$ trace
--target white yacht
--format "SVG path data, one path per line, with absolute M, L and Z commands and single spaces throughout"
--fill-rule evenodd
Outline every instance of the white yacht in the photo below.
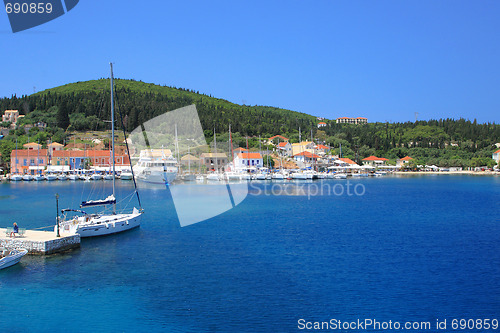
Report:
M 23 175 L 22 179 L 24 180 L 22 181 L 33 181 L 33 179 L 34 179 L 32 175 L 28 174 L 24 174 L 26 175 Z
M 10 177 L 10 181 L 16 181 L 14 182 L 21 181 L 23 180 L 23 176 L 19 174 L 11 174 Z
M 141 150 L 140 157 L 138 163 L 133 168 L 133 172 L 138 180 L 149 183 L 163 184 L 172 182 L 176 179 L 178 171 L 177 160 L 170 155 L 163 154 L 163 149 L 149 149 L 147 150 Z

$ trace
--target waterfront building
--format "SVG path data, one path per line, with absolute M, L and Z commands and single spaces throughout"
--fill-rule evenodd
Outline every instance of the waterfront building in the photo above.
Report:
M 238 170 L 245 170 L 253 167 L 258 169 L 263 167 L 263 158 L 261 154 L 259 153 L 242 152 L 244 153 L 239 153 L 234 160 L 233 164 L 235 169 Z
M 354 118 L 350 117 L 340 117 L 336 119 L 336 123 L 339 124 L 347 123 L 348 124 L 367 124 L 368 122 L 367 118 L 363 117 L 358 117 Z
M 236 158 L 239 153 L 242 153 L 249 152 L 249 150 L 244 148 L 239 147 L 239 148 L 233 150 L 233 159 Z
M 16 150 L 14 149 L 11 153 L 11 172 L 16 173 L 26 174 L 30 174 L 34 175 L 37 170 L 43 170 L 47 164 L 48 158 L 47 149 L 20 149 Z
M 192 154 L 187 154 L 181 158 L 181 164 L 187 166 L 191 164 L 192 165 L 198 164 L 200 161 L 200 159 L 195 156 L 191 155 Z
M 200 156 L 200 163 L 208 168 L 208 170 L 215 170 L 216 167 L 218 171 L 220 170 L 224 170 L 225 165 L 228 164 L 228 158 L 226 154 L 224 153 L 202 153 Z
M 364 165 L 368 165 L 373 167 L 382 166 L 386 165 L 386 162 L 389 160 L 385 158 L 381 158 L 374 156 L 370 156 L 362 160 Z

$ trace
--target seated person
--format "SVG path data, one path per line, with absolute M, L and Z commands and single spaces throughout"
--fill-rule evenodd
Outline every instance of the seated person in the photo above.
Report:
M 12 237 L 13 235 L 14 237 L 16 233 L 19 234 L 19 228 L 16 222 L 14 222 L 13 225 L 13 230 L 10 235 Z

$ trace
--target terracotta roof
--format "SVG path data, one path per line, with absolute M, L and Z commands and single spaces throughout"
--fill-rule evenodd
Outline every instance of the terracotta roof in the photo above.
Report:
M 401 158 L 401 160 L 406 161 L 408 161 L 414 159 L 408 156 L 407 156 L 403 158 Z
M 183 161 L 197 161 L 200 159 L 190 154 L 188 154 L 184 156 L 180 159 Z
M 344 162 L 353 165 L 351 164 L 356 164 L 355 162 L 348 158 L 340 158 L 338 159 Z
M 365 161 L 388 161 L 388 159 L 384 158 L 379 158 L 375 156 L 370 156 L 362 160 Z
M 22 147 L 36 146 L 40 146 L 42 145 L 35 142 L 30 142 L 22 145 L 24 146 Z
M 227 155 L 224 153 L 202 153 L 200 156 L 200 158 L 227 158 Z
M 331 149 L 328 147 L 320 144 L 318 145 L 317 145 L 316 149 Z
M 313 143 L 310 141 L 302 141 L 304 142 L 296 143 L 291 144 L 294 146 L 299 146 L 303 145 L 301 146 L 307 145 Z
M 242 148 L 240 147 L 234 150 L 235 152 L 244 151 L 248 151 L 248 149 Z
M 71 151 L 67 150 L 61 150 L 57 151 L 54 151 L 52 154 L 53 157 L 83 157 L 81 158 L 88 157 L 88 156 L 86 151 L 82 151 L 72 150 Z
M 54 143 L 49 144 L 50 147 L 50 145 L 57 146 L 63 146 L 63 145 L 57 142 L 52 142 Z
M 314 158 L 320 158 L 320 156 L 307 151 L 306 151 L 299 153 L 293 156 L 303 156 L 311 158 L 311 157 Z
M 317 124 L 322 124 L 326 125 L 326 122 L 320 122 Z
M 352 119 L 348 117 L 338 117 L 340 118 L 336 118 L 339 119 Z
M 278 147 L 284 147 L 289 143 L 287 142 L 280 142 L 278 145 Z
M 237 157 L 241 159 L 258 159 L 262 158 L 261 154 L 259 153 L 239 153 Z
M 276 135 L 274 136 L 269 138 L 268 140 L 270 141 L 276 138 L 280 138 L 286 141 L 288 141 L 288 138 L 285 137 L 280 135 Z
M 500 153 L 500 149 L 496 151 L 495 150 L 494 154 L 499 153 Z
M 362 117 L 358 117 L 355 119 L 366 119 L 368 118 Z
M 23 156 L 34 156 L 32 157 L 38 156 L 43 157 L 47 155 L 47 149 L 32 150 L 22 149 L 18 149 L 17 151 L 17 155 L 18 157 Z M 16 156 L 16 151 L 14 148 L 11 153 L 11 158 Z

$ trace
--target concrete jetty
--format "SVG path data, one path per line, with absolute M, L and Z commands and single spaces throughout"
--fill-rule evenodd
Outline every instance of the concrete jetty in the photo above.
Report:
M 27 250 L 29 254 L 42 255 L 48 255 L 80 247 L 80 234 L 57 237 L 55 231 L 46 231 L 26 230 L 23 236 L 16 235 L 15 237 L 10 237 L 6 233 L 8 229 L 0 228 L 0 247 L 11 248 L 23 248 Z

